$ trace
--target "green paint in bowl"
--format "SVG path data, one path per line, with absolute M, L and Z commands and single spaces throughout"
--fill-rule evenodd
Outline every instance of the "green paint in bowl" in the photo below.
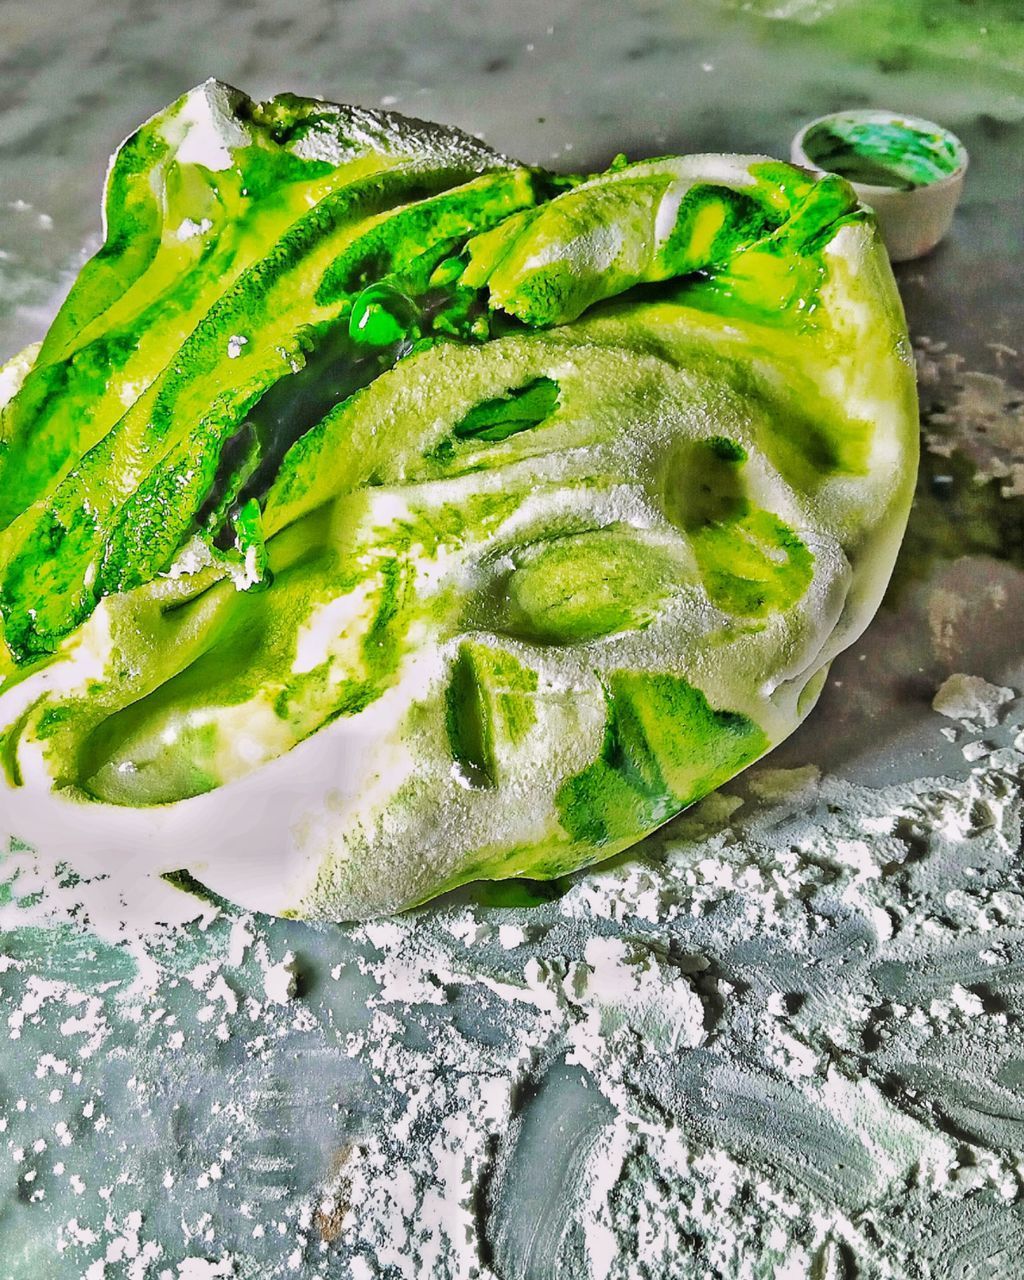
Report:
M 816 167 L 835 173 L 855 183 L 906 190 L 931 184 L 953 176 L 964 164 L 964 149 L 954 135 L 929 122 L 891 117 L 882 113 L 848 113 L 825 118 L 810 128 L 803 138 L 804 151 Z
M 913 259 L 931 251 L 948 232 L 961 193 L 968 160 L 966 149 L 953 133 L 928 120 L 879 109 L 856 109 L 837 112 L 811 121 L 798 132 L 791 145 L 792 162 L 818 172 L 836 174 L 850 181 L 861 203 L 872 208 L 892 261 Z

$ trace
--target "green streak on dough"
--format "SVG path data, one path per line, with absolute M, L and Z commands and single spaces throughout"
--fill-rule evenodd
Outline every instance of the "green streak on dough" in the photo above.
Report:
M 667 496 L 668 513 L 688 533 L 704 586 L 712 602 L 730 614 L 758 619 L 789 607 L 802 597 L 812 581 L 814 556 L 793 530 L 773 513 L 753 507 L 748 497 L 743 472 L 748 455 L 738 443 L 719 436 L 708 441 L 688 445 L 678 452 L 672 474 L 691 468 L 701 479 L 690 487 L 679 484 Z
M 435 170 L 375 175 L 333 193 L 289 227 L 264 259 L 252 267 L 217 301 L 149 390 L 58 486 L 38 512 L 31 511 L 11 530 L 0 594 L 7 644 L 22 661 L 53 650 L 61 638 L 91 614 L 99 598 L 149 581 L 164 568 L 187 535 L 213 483 L 221 451 L 261 396 L 290 372 L 311 322 L 338 322 L 352 302 L 347 290 L 362 291 L 375 273 L 389 273 L 410 265 L 432 241 L 442 246 L 487 221 L 497 221 L 533 197 L 529 176 L 523 169 L 476 176 L 444 166 Z M 252 337 L 234 360 L 228 352 L 235 335 Z
M 751 512 L 731 522 L 709 526 L 694 532 L 692 542 L 705 587 L 712 602 L 730 614 L 759 618 L 787 608 L 803 596 L 812 580 L 814 556 L 788 525 L 764 510 Z
M 770 744 L 762 730 L 747 717 L 736 712 L 712 709 L 703 693 L 682 678 L 666 674 L 650 675 L 622 671 L 611 674 L 606 685 L 608 710 L 604 742 L 598 760 L 560 786 L 556 801 L 561 822 L 574 842 L 599 847 L 615 844 L 649 831 L 712 790 L 764 752 Z
M 348 141 L 340 165 L 299 157 L 287 149 L 293 143 L 268 123 L 268 113 L 241 111 L 244 96 L 228 89 L 224 105 L 240 114 L 248 143 L 235 150 L 236 165 L 216 173 L 199 164 L 178 160 L 177 123 L 186 105 L 216 117 L 222 106 L 208 106 L 203 87 L 185 95 L 134 133 L 116 153 L 105 192 L 106 241 L 94 258 L 83 267 L 47 336 L 36 365 L 17 398 L 4 412 L 4 449 L 0 456 L 0 529 L 104 435 L 124 412 L 123 389 L 148 385 L 222 291 L 273 244 L 315 196 L 370 168 L 394 164 L 365 138 L 359 145 Z M 178 228 L 211 224 L 206 232 L 180 238 Z
M 698 183 L 689 190 L 681 200 L 674 227 L 662 252 L 670 275 L 681 275 L 701 268 L 753 241 L 773 232 L 779 224 L 778 216 L 752 195 L 707 183 Z
M 453 665 L 445 696 L 445 722 L 451 753 L 467 782 L 477 786 L 495 786 L 500 782 L 502 754 L 519 744 L 536 722 L 535 696 L 538 684 L 537 673 L 525 666 L 511 653 L 474 642 L 461 644 Z
M 558 384 L 552 378 L 540 377 L 504 396 L 486 401 L 474 407 L 454 428 L 453 434 L 458 440 L 475 439 L 487 441 L 499 441 L 541 424 L 554 413 L 558 406 L 559 392 Z

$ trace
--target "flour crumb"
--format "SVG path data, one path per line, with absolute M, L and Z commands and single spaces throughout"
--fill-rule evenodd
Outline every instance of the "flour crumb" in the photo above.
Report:
M 286 1005 L 295 997 L 297 990 L 297 973 L 295 955 L 289 951 L 281 961 L 265 970 L 263 983 L 265 995 L 270 1002 L 279 1005 Z
M 974 722 L 986 728 L 994 727 L 998 722 L 1000 708 L 1016 696 L 1013 689 L 993 684 L 981 677 L 956 673 L 946 679 L 935 694 L 932 703 L 933 709 L 948 718 L 967 723 Z

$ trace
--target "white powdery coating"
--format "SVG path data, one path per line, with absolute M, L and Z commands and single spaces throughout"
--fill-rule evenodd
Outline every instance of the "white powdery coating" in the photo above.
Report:
M 189 94 L 177 116 L 169 120 L 166 130 L 171 140 L 177 142 L 176 159 L 179 165 L 201 165 L 216 172 L 228 169 L 234 164 L 232 150 L 250 143 L 249 133 L 234 119 L 226 90 L 215 82 L 209 81 Z
M 585 1019 L 574 1028 L 570 1038 L 585 1058 L 598 1050 L 603 1051 L 623 1027 L 640 1033 L 648 1045 L 669 1051 L 698 1045 L 704 1037 L 704 1007 L 687 979 L 674 964 L 664 962 L 654 950 L 619 938 L 595 936 L 585 944 L 583 965 L 575 977 L 576 1000 L 585 1011 Z
M 186 217 L 175 231 L 175 235 L 178 240 L 183 242 L 205 234 L 214 227 L 212 221 L 207 218 L 203 218 L 198 221 Z

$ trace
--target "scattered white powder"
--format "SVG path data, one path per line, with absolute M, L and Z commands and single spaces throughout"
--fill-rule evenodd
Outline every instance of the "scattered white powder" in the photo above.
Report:
M 679 1047 L 699 1045 L 704 1036 L 704 1008 L 686 976 L 649 946 L 615 937 L 595 936 L 588 940 L 584 949 L 584 965 L 576 967 L 571 978 L 572 1001 L 580 1006 L 586 1016 L 570 1032 L 570 1042 L 584 1055 L 605 1051 L 620 1030 L 638 1033 L 646 1044 L 671 1051 Z
M 959 457 L 970 462 L 974 483 L 998 481 L 1001 495 L 1006 498 L 1024 496 L 1024 409 L 1019 390 L 1019 376 L 1005 378 L 995 371 L 966 369 L 964 356 L 949 350 L 947 344 L 920 337 L 914 339 L 919 385 L 928 396 L 938 394 L 943 408 L 926 413 L 923 438 L 929 451 L 941 457 Z M 991 343 L 997 369 L 1007 364 L 1020 368 L 1021 352 L 1000 343 Z
M 232 1277 L 236 1275 L 234 1263 L 228 1258 L 215 1262 L 200 1258 L 189 1258 L 180 1263 L 175 1273 L 168 1271 L 163 1272 L 160 1280 L 172 1280 L 172 1276 L 176 1275 L 177 1280 L 217 1280 L 221 1277 Z
M 238 967 L 243 963 L 248 949 L 254 941 L 255 937 L 250 928 L 252 922 L 250 916 L 242 916 L 233 921 L 229 938 L 226 962 L 230 967 Z
M 1 865 L 11 895 L 0 894 L 0 992 L 7 1053 L 23 1096 L 0 1102 L 0 1159 L 23 1202 L 9 1248 L 49 1239 L 35 1214 L 59 1205 L 44 1275 L 196 1280 L 218 1277 L 474 1280 L 838 1280 L 1011 1275 L 1021 1236 L 1019 1063 L 1024 1060 L 1024 870 L 1020 864 L 1022 751 L 999 743 L 1017 728 L 995 724 L 1013 692 L 962 676 L 938 700 L 994 740 L 966 777 L 871 789 L 821 777 L 818 770 L 763 767 L 703 802 L 636 853 L 575 877 L 559 898 L 541 894 L 535 907 L 480 906 L 466 893 L 398 919 L 328 929 L 268 920 L 161 887 L 131 923 L 110 882 L 84 882 L 17 849 Z M 45 968 L 56 944 L 64 948 L 59 973 Z

